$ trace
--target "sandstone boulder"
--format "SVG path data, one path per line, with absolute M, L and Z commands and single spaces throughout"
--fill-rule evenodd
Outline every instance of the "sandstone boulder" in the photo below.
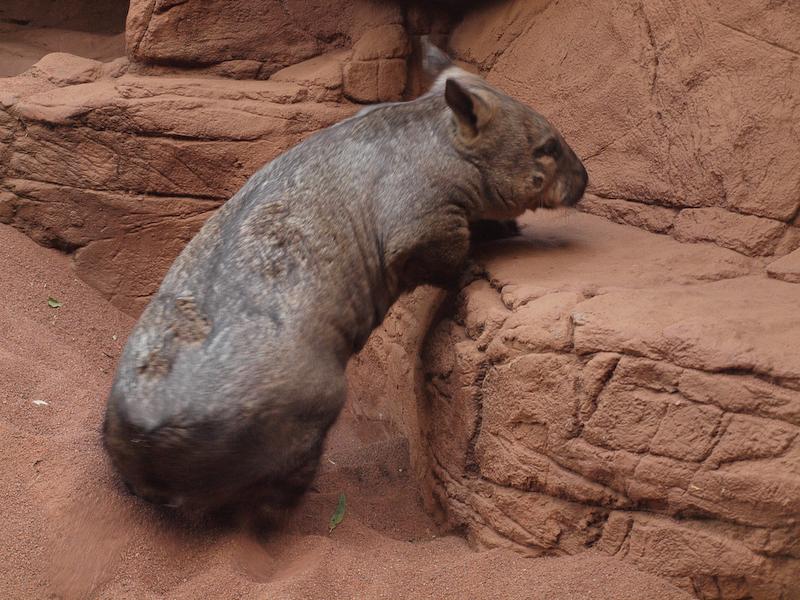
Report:
M 800 248 L 787 255 L 769 264 L 767 268 L 768 274 L 772 277 L 794 283 L 800 283 Z
M 386 31 L 402 26 L 402 12 L 398 5 L 364 0 L 350 2 L 312 3 L 299 1 L 215 0 L 203 3 L 202 9 L 193 3 L 170 0 L 133 0 L 130 5 L 126 31 L 129 58 L 134 62 L 189 66 L 207 66 L 240 61 L 251 61 L 258 68 L 248 76 L 265 78 L 280 69 L 333 50 L 350 47 L 364 36 L 368 38 L 362 45 L 371 45 L 370 39 L 383 38 Z
M 132 315 L 141 310 L 173 260 L 214 209 L 233 194 L 263 164 L 312 133 L 352 113 L 352 106 L 341 101 L 341 63 L 337 57 L 319 58 L 305 72 L 322 71 L 312 82 L 302 79 L 302 65 L 274 81 L 232 81 L 221 79 L 176 77 L 164 78 L 108 73 L 107 67 L 90 60 L 49 56 L 41 61 L 28 73 L 5 82 L 4 110 L 0 111 L 0 135 L 5 142 L 0 201 L 0 221 L 13 224 L 40 242 L 74 253 L 74 265 L 78 275 Z
M 488 245 L 478 254 L 486 276 L 466 287 L 451 304 L 423 290 L 393 309 L 405 321 L 407 335 L 394 338 L 383 328 L 376 333 L 354 367 L 356 383 L 375 370 L 393 373 L 391 386 L 356 389 L 353 396 L 363 413 L 423 432 L 414 458 L 437 508 L 451 524 L 464 528 L 475 545 L 511 548 L 532 555 L 572 554 L 593 550 L 611 554 L 669 579 L 702 598 L 785 598 L 800 594 L 800 368 L 796 350 L 800 329 L 795 313 L 800 301 L 800 285 L 767 278 L 762 263 L 727 249 L 681 242 L 593 217 L 574 215 L 566 219 L 544 214 L 524 219 L 523 237 Z M 421 362 L 401 348 L 415 347 L 409 337 L 428 331 L 418 338 L 423 350 Z M 392 399 L 403 406 L 387 416 L 385 406 Z M 431 322 L 432 306 L 442 306 Z

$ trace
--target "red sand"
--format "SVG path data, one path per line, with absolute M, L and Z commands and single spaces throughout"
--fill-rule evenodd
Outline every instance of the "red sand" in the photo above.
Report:
M 689 597 L 669 584 L 608 557 L 589 552 L 575 557 L 529 559 L 504 550 L 473 552 L 462 538 L 451 535 L 437 536 L 434 524 L 421 510 L 413 482 L 408 479 L 406 442 L 376 422 L 358 422 L 346 412 L 331 438 L 316 487 L 282 532 L 260 541 L 243 533 L 180 526 L 122 491 L 102 452 L 99 433 L 105 399 L 115 364 L 132 321 L 71 274 L 66 256 L 38 246 L 16 230 L 0 226 L 0 451 L 4 467 L 0 496 L 4 514 L 0 547 L 0 598 L 56 598 L 488 598 L 673 599 Z M 326 525 L 341 491 L 347 495 L 347 512 L 343 523 L 329 536 Z M 47 306 L 49 295 L 64 303 L 58 309 Z

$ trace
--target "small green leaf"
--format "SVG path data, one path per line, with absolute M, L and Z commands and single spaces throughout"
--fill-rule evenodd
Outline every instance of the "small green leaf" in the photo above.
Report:
M 49 297 L 47 301 L 48 306 L 52 308 L 59 308 L 63 306 L 63 303 L 52 297 Z
M 336 509 L 332 515 L 330 519 L 329 526 L 329 534 L 343 521 L 345 514 L 346 507 L 346 503 L 345 494 L 341 493 L 339 497 L 338 504 Z

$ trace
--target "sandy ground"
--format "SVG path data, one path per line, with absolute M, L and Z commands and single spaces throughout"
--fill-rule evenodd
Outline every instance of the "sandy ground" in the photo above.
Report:
M 0 226 L 0 454 L 3 466 L 0 493 L 3 515 L 0 542 L 0 597 L 21 599 L 55 597 L 84 598 L 424 598 L 673 599 L 689 597 L 656 576 L 646 575 L 614 559 L 589 553 L 574 557 L 529 559 L 504 550 L 473 552 L 459 536 L 439 534 L 420 506 L 413 483 L 407 477 L 406 443 L 376 422 L 358 422 L 346 412 L 332 435 L 315 488 L 283 530 L 266 538 L 220 528 L 182 525 L 123 492 L 104 457 L 99 434 L 105 398 L 115 363 L 133 321 L 103 300 L 70 272 L 66 256 L 38 246 L 10 227 Z M 327 525 L 341 492 L 347 496 L 345 521 L 330 535 Z M 48 296 L 64 303 L 59 309 L 47 306 Z
M 54 52 L 64 52 L 105 62 L 125 55 L 125 33 L 96 33 L 55 28 L 37 28 L 0 23 L 0 77 L 14 76 L 26 70 L 45 55 Z

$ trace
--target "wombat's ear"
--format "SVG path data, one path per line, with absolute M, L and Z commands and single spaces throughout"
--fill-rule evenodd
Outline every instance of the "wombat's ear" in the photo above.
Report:
M 422 65 L 425 72 L 431 77 L 435 77 L 448 68 L 453 66 L 452 60 L 441 50 L 430 42 L 428 34 L 421 37 Z
M 445 85 L 445 98 L 448 105 L 456 117 L 462 137 L 468 140 L 475 138 L 492 117 L 493 110 L 488 100 L 478 93 L 469 89 L 453 78 L 447 78 Z

